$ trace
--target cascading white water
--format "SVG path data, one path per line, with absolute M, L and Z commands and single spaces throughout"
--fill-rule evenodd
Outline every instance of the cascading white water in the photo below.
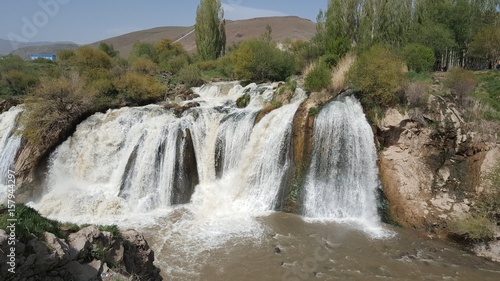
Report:
M 123 108 L 92 116 L 78 126 L 75 134 L 56 149 L 51 158 L 45 194 L 40 202 L 34 204 L 42 213 L 61 220 L 92 221 L 97 217 L 146 212 L 188 202 L 192 191 L 184 193 L 182 201 L 176 199 L 179 192 L 186 188 L 178 182 L 201 183 L 197 189 L 204 190 L 203 186 L 217 186 L 208 197 L 219 197 L 219 208 L 222 212 L 239 210 L 248 214 L 272 210 L 275 206 L 277 194 L 285 174 L 290 168 L 290 147 L 292 120 L 301 100 L 268 113 L 254 128 L 254 123 L 260 103 L 271 98 L 276 85 L 264 86 L 251 85 L 242 87 L 235 83 L 207 86 L 196 90 L 201 97 L 210 101 L 201 106 L 187 110 L 179 119 L 167 110 L 155 105 L 137 108 Z M 186 134 L 190 135 L 189 144 L 194 150 L 196 181 L 181 172 L 187 169 L 182 161 L 186 155 Z M 251 95 L 253 105 L 245 109 L 236 109 L 234 99 L 246 93 Z M 231 184 L 230 202 L 224 193 L 224 183 Z M 199 206 L 212 205 L 204 198 Z M 232 97 L 222 95 L 223 90 Z
M 273 210 L 275 206 L 279 189 L 290 166 L 292 124 L 294 115 L 301 102 L 296 103 L 287 105 L 273 111 L 264 117 L 255 127 L 248 145 L 242 156 L 245 160 L 239 168 L 238 179 L 241 183 L 239 186 L 239 197 L 235 200 L 235 204 L 241 208 L 252 213 Z
M 219 180 L 199 185 L 193 197 L 194 212 L 210 218 L 239 215 L 257 215 L 275 208 L 278 192 L 290 167 L 292 120 L 301 101 L 297 103 L 286 105 L 269 113 L 261 120 L 254 127 L 247 145 L 241 153 L 241 159 L 236 166 L 227 170 Z
M 196 280 L 201 269 L 208 262 L 206 253 L 224 246 L 230 241 L 259 244 L 266 230 L 256 217 L 265 216 L 276 208 L 279 192 L 289 180 L 292 162 L 292 129 L 294 116 L 306 93 L 298 89 L 292 103 L 271 111 L 255 124 L 257 113 L 272 97 L 277 84 L 258 86 L 253 84 L 243 87 L 236 83 L 215 83 L 194 90 L 201 96 L 196 100 L 202 106 L 189 109 L 178 118 L 162 107 L 154 105 L 136 108 L 124 108 L 94 115 L 79 125 L 74 135 L 57 148 L 51 157 L 45 194 L 39 202 L 32 203 L 41 213 L 55 219 L 80 223 L 116 224 L 127 227 L 160 229 L 155 234 L 157 247 L 169 253 L 157 261 L 171 275 L 184 276 L 178 280 Z M 343 133 L 332 134 L 330 115 L 353 114 L 354 127 L 364 128 L 357 111 L 361 110 L 356 102 L 349 99 L 339 105 L 333 103 L 325 107 L 318 117 L 314 134 L 315 153 L 307 189 L 316 185 L 323 189 L 322 181 L 343 179 L 339 177 L 328 178 L 328 173 L 318 168 L 331 165 L 329 157 L 320 157 L 323 150 L 329 150 L 331 142 Z M 179 194 L 187 185 L 178 185 L 194 175 L 199 184 L 192 190 L 182 195 L 187 201 L 175 201 Z M 312 217 L 339 216 L 336 212 L 322 213 L 322 202 L 310 207 L 311 213 L 305 214 Z M 246 109 L 236 108 L 236 99 L 245 94 L 251 95 L 251 101 Z M 364 157 L 351 151 L 363 146 L 366 140 L 353 143 L 351 150 L 345 148 L 346 157 Z M 196 175 L 182 173 L 195 165 Z M 183 161 L 190 156 L 196 160 L 188 165 Z M 346 218 L 359 215 L 345 213 Z M 343 143 L 346 148 L 347 140 L 336 140 Z
M 319 218 L 360 219 L 373 222 L 378 221 L 377 210 L 377 198 L 376 191 L 379 187 L 378 176 L 377 159 L 373 133 L 366 119 L 360 104 L 354 97 L 347 96 L 331 102 L 324 107 L 315 120 L 312 159 L 305 185 L 304 212 L 306 217 Z
M 0 197 L 0 204 L 7 198 L 5 195 L 7 191 L 7 179 L 8 171 L 14 169 L 13 167 L 15 158 L 21 143 L 21 136 L 15 133 L 17 126 L 17 121 L 23 110 L 19 107 L 14 107 L 0 115 Z
M 258 111 L 246 110 L 238 110 L 228 115 L 221 120 L 220 125 L 218 129 L 217 136 L 215 157 L 216 171 L 217 177 L 220 178 L 238 165 L 241 159 L 241 155 L 250 138 L 254 124 Z
M 96 114 L 80 124 L 73 136 L 59 146 L 52 156 L 47 183 L 47 192 L 39 206 L 41 212 L 68 220 L 73 216 L 89 217 L 150 210 L 160 206 L 170 205 L 171 188 L 175 178 L 172 168 L 177 161 L 177 136 L 183 123 L 158 105 L 139 108 L 125 108 L 109 111 L 105 114 Z

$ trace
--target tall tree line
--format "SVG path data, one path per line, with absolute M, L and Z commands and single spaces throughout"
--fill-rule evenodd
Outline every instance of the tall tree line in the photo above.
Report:
M 336 38 L 343 37 L 348 39 L 361 50 L 376 43 L 382 43 L 399 49 L 410 43 L 418 43 L 433 49 L 438 59 L 437 66 L 445 67 L 458 65 L 464 67 L 475 62 L 476 58 L 470 51 L 470 46 L 479 32 L 486 28 L 499 27 L 499 15 L 498 11 L 500 0 L 330 0 L 324 19 L 324 35 L 328 38 Z

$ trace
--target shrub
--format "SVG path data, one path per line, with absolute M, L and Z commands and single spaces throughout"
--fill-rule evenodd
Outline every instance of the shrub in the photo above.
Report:
M 451 232 L 455 234 L 470 240 L 491 240 L 494 236 L 494 226 L 488 217 L 475 214 L 466 217 L 465 219 L 449 222 L 448 227 Z
M 142 58 L 137 59 L 132 63 L 131 68 L 134 71 L 142 74 L 149 75 L 153 75 L 157 73 L 158 71 L 158 65 L 149 59 L 140 57 Z
M 175 43 L 169 39 L 164 39 L 154 44 L 154 46 L 158 59 L 158 64 L 160 65 L 160 69 L 176 74 L 186 65 L 190 62 L 190 58 L 188 54 L 180 43 Z
M 455 98 L 459 104 L 463 104 L 467 96 L 474 91 L 478 84 L 477 80 L 472 72 L 459 68 L 454 68 L 448 72 L 448 74 L 444 82 L 445 86 L 451 89 L 452 93 L 455 95 Z
M 58 61 L 69 61 L 75 57 L 75 55 L 76 55 L 74 50 L 69 50 L 70 49 L 66 50 L 62 50 L 57 53 L 57 57 L 56 55 Z
M 319 91 L 330 86 L 331 82 L 331 71 L 325 63 L 320 63 L 314 67 L 307 75 L 305 79 L 305 83 L 304 86 L 306 90 L 311 91 Z
M 160 100 L 164 95 L 166 91 L 166 87 L 163 85 L 153 77 L 133 72 L 127 72 L 126 74 L 118 79 L 116 83 L 117 88 L 120 93 L 125 99 L 126 101 L 141 104 L 147 102 L 154 102 Z
M 356 87 L 361 93 L 361 101 L 368 106 L 380 106 L 384 107 L 393 105 L 398 102 L 397 93 L 402 84 L 404 77 L 402 70 L 403 68 L 403 62 L 392 52 L 380 45 L 374 45 L 366 52 L 361 54 L 348 73 L 348 81 Z
M 427 103 L 426 102 L 425 98 L 428 91 L 428 88 L 426 84 L 417 81 L 410 84 L 408 86 L 405 90 L 405 96 L 407 103 L 412 107 L 416 107 L 423 106 Z
M 434 52 L 431 48 L 418 44 L 408 44 L 403 50 L 402 54 L 405 61 L 408 66 L 409 70 L 414 71 L 418 73 L 429 71 L 431 70 L 435 63 L 435 57 Z
M 23 136 L 30 142 L 34 144 L 43 144 L 45 140 L 54 137 L 61 128 L 65 128 L 67 123 L 78 118 L 93 107 L 92 97 L 84 92 L 84 82 L 77 75 L 70 78 L 62 77 L 55 79 L 42 81 L 38 87 L 31 89 L 29 93 L 24 100 L 26 110 L 21 119 L 23 126 Z
M 275 81 L 284 80 L 291 75 L 296 72 L 296 65 L 295 58 L 288 52 L 279 50 L 274 43 L 263 40 L 255 39 L 251 39 L 240 44 L 238 48 L 231 53 L 231 59 L 234 65 L 234 74 L 237 79 L 258 81 L 273 80 Z
M 160 69 L 163 70 L 170 72 L 174 74 L 178 74 L 179 71 L 184 67 L 189 64 L 189 56 L 187 55 L 179 55 L 172 57 L 167 60 L 160 60 Z
M 138 43 L 134 43 L 132 51 L 129 58 L 130 63 L 139 58 L 143 58 L 148 59 L 156 63 L 158 63 L 158 55 L 157 50 L 153 44 L 144 42 L 136 42 Z
M 117 96 L 118 92 L 111 79 L 102 78 L 104 79 L 98 79 L 93 81 L 86 85 L 86 90 L 92 97 L 96 99 L 95 104 L 100 106 L 101 105 L 108 106 L 112 103 L 112 99 Z
M 500 161 L 497 162 L 493 169 L 489 171 L 485 177 L 484 181 L 485 181 L 486 192 L 481 195 L 476 205 L 477 210 L 481 213 L 494 220 L 497 224 L 500 223 Z
M 191 87 L 194 86 L 198 86 L 202 84 L 203 84 L 203 82 L 201 78 L 201 71 L 197 65 L 193 64 L 184 67 L 179 71 L 178 75 L 178 79 L 182 82 Z
M 96 69 L 110 69 L 112 65 L 110 57 L 104 52 L 100 50 L 95 50 L 88 46 L 84 46 L 79 48 L 75 51 L 75 56 L 71 59 L 78 68 L 81 73 L 88 71 L 92 71 Z
M 99 45 L 99 50 L 100 50 L 106 53 L 109 57 L 113 58 L 118 56 L 119 52 L 120 51 L 115 50 L 112 44 L 108 44 L 104 42 L 101 42 Z
M 28 89 L 37 85 L 39 81 L 36 76 L 30 74 L 22 71 L 16 70 L 10 70 L 2 76 L 3 87 L 4 87 L 14 95 L 22 95 L 26 93 Z
M 38 84 L 39 80 L 36 74 L 29 68 L 27 63 L 18 56 L 9 55 L 0 60 L 0 94 L 13 95 L 23 95 L 27 92 L 29 88 L 33 87 Z
M 471 240 L 492 240 L 495 236 L 495 229 L 496 225 L 500 225 L 500 162 L 497 162 L 493 169 L 488 172 L 484 180 L 485 190 L 483 194 L 479 195 L 471 212 L 465 219 L 452 221 L 448 225 L 450 231 L 459 236 Z
M 339 59 L 337 55 L 331 54 L 327 54 L 321 57 L 322 60 L 330 69 L 336 67 L 338 63 Z
M 298 63 L 298 69 L 303 69 L 306 65 L 311 63 L 315 61 L 323 54 L 321 49 L 318 45 L 313 42 L 298 40 L 291 43 L 288 48 L 294 55 L 297 59 Z

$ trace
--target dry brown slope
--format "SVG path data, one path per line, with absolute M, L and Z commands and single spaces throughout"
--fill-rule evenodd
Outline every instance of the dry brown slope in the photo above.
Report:
M 240 41 L 261 36 L 266 30 L 267 25 L 271 26 L 272 30 L 272 36 L 275 41 L 281 42 L 288 38 L 295 40 L 308 40 L 312 38 L 316 31 L 316 24 L 312 21 L 294 16 L 287 16 L 285 17 L 267 17 L 244 20 L 230 21 L 226 21 L 226 29 L 227 45 L 230 46 Z M 195 37 L 194 33 L 189 33 L 195 30 L 193 26 L 185 27 L 178 26 L 176 27 L 159 27 L 142 31 L 138 31 L 107 39 L 103 41 L 114 46 L 120 53 L 124 57 L 128 57 L 132 48 L 132 45 L 136 42 L 146 42 L 153 43 L 166 38 L 176 41 L 177 40 L 190 52 L 195 52 Z M 97 47 L 99 42 L 91 44 L 91 46 Z

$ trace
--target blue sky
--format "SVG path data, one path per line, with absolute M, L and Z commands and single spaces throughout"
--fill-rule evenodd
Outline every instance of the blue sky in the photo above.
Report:
M 38 42 L 43 41 L 70 41 L 80 44 L 90 43 L 134 31 L 163 26 L 189 26 L 194 24 L 196 11 L 199 0 L 125 0 L 1 0 L 0 7 L 0 38 L 18 41 Z M 325 9 L 327 5 L 327 0 L 221 0 L 225 11 L 225 19 L 243 19 L 266 16 L 293 15 L 314 21 L 320 9 Z

